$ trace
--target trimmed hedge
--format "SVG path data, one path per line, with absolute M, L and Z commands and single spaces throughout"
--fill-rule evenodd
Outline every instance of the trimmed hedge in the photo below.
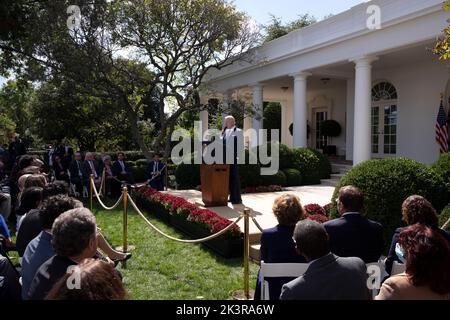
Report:
M 330 162 L 328 158 L 322 153 L 316 150 L 312 149 L 309 150 L 312 150 L 319 160 L 319 169 L 318 174 L 319 172 L 320 179 L 330 179 L 332 171 L 332 167 Z
M 147 159 L 139 159 L 135 161 L 136 166 L 148 166 L 149 162 Z
M 277 185 L 280 186 L 286 186 L 287 180 L 286 176 L 283 171 L 279 171 L 274 175 L 261 175 L 262 185 L 265 186 Z
M 321 183 L 320 160 L 316 153 L 310 149 L 304 148 L 298 148 L 293 150 L 294 157 L 293 158 L 292 167 L 300 171 L 302 175 L 304 185 L 315 185 Z
M 185 164 L 181 163 L 183 164 L 178 165 L 175 171 L 175 175 L 178 189 L 182 190 L 193 189 L 201 184 L 200 171 L 200 165 L 190 164 Z
M 130 169 L 136 182 L 145 182 L 147 179 L 147 177 L 145 173 L 146 169 L 146 166 L 130 166 Z
M 283 171 L 286 177 L 286 186 L 290 187 L 291 186 L 301 186 L 302 184 L 302 176 L 300 171 L 296 169 L 284 169 Z
M 368 218 L 383 224 L 386 244 L 389 244 L 393 233 L 396 229 L 402 225 L 401 205 L 406 198 L 415 194 L 423 196 L 431 202 L 439 213 L 449 201 L 449 195 L 441 177 L 428 167 L 418 162 L 409 159 L 401 158 L 397 159 L 369 160 L 354 167 L 342 178 L 336 187 L 332 200 L 331 217 L 338 217 L 336 204 L 336 200 L 340 188 L 344 186 L 353 185 L 361 189 L 364 194 L 365 200 L 364 202 L 365 206 L 364 212 Z
M 439 227 L 445 226 L 444 225 L 450 218 L 450 204 L 440 213 L 439 218 Z M 450 224 L 446 229 L 446 230 L 450 231 Z
M 432 170 L 436 172 L 439 176 L 441 176 L 447 185 L 450 191 L 450 153 L 446 153 L 441 155 L 439 159 L 431 166 Z

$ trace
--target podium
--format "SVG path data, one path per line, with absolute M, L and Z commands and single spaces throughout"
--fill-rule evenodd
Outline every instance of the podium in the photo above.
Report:
M 228 206 L 229 184 L 229 165 L 210 165 L 202 164 L 200 170 L 201 181 L 202 199 L 205 207 L 213 207 Z

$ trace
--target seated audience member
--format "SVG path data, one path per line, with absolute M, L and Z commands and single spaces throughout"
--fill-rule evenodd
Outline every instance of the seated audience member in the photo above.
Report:
M 126 291 L 123 285 L 121 276 L 118 271 L 113 268 L 110 264 L 100 260 L 91 259 L 87 259 L 78 265 L 57 282 L 48 295 L 47 294 L 46 300 L 125 300 L 127 295 Z M 76 274 L 80 281 L 80 290 L 70 290 L 67 286 L 67 281 Z
M 40 174 L 32 174 L 26 178 L 24 185 L 24 189 L 26 189 L 32 187 L 39 187 L 43 188 L 47 183 L 46 177 L 44 175 Z
M 0 181 L 4 179 L 6 176 L 5 166 L 3 161 L 2 160 L 0 156 Z
M 0 216 L 1 214 L 6 221 L 7 221 L 10 215 L 11 211 L 12 202 L 11 201 L 11 196 L 9 192 L 9 187 L 0 185 Z
M 58 180 L 65 181 L 69 183 L 70 181 L 68 173 L 68 169 L 63 162 L 60 156 L 56 155 L 54 158 L 53 165 L 52 165 L 55 176 L 55 179 Z
M 123 152 L 119 152 L 117 155 L 117 159 L 118 159 L 113 165 L 113 170 L 114 174 L 120 181 L 124 181 L 128 183 L 133 184 L 134 182 L 133 176 L 125 160 L 125 156 Z
M 447 240 L 435 229 L 419 223 L 404 229 L 399 236 L 397 250 L 400 259 L 405 261 L 406 265 L 406 272 L 389 278 L 383 283 L 379 295 L 374 299 L 379 300 L 450 300 L 450 246 Z
M 324 226 L 317 222 L 310 220 L 304 220 L 297 223 L 294 232 L 294 238 L 298 253 L 302 255 L 310 264 L 304 275 L 284 285 L 281 292 L 280 300 L 370 300 L 371 296 L 367 286 L 367 281 L 368 277 L 365 263 L 360 258 L 352 257 L 342 258 L 330 253 L 329 238 Z
M 31 209 L 21 220 L 20 225 L 20 229 L 18 233 L 17 238 L 20 244 L 21 249 L 26 248 L 30 241 L 37 237 L 42 230 L 42 226 L 40 216 L 40 206 L 35 209 Z M 58 195 L 68 195 L 68 186 L 66 182 L 62 181 L 55 181 L 43 187 L 42 198 L 43 201 L 51 196 Z
M 277 198 L 274 202 L 272 210 L 278 221 L 278 225 L 273 228 L 264 230 L 261 237 L 261 261 L 268 263 L 306 263 L 306 261 L 302 256 L 298 255 L 295 248 L 295 244 L 293 240 L 293 235 L 296 223 L 302 219 L 304 214 L 303 208 L 298 197 L 294 195 L 285 194 Z M 277 278 L 273 279 L 268 279 L 270 296 L 270 300 L 278 300 L 281 292 L 281 288 L 283 284 L 289 282 L 293 278 Z M 259 300 L 261 296 L 261 280 L 259 275 L 258 275 L 254 300 Z
M 24 251 L 26 247 L 26 244 L 22 242 L 21 236 L 19 236 L 21 223 L 22 220 L 30 211 L 38 208 L 42 200 L 42 196 L 43 188 L 39 187 L 32 187 L 25 189 L 21 195 L 19 207 L 16 212 L 17 222 L 16 226 L 18 247 L 19 255 L 22 256 Z
M 74 156 L 74 160 L 70 163 L 69 168 L 70 177 L 70 181 L 75 187 L 75 191 L 80 194 L 82 193 L 83 189 L 83 179 L 85 175 L 83 163 L 81 153 L 77 152 Z
M 102 173 L 104 169 L 105 175 L 105 186 L 106 190 L 105 191 L 107 196 L 115 195 L 119 193 L 117 192 L 120 188 L 120 182 L 116 181 L 117 177 L 114 172 L 113 167 L 111 163 L 111 158 L 108 154 L 102 158 L 102 163 L 103 163 L 101 171 Z
M 30 241 L 25 250 L 22 261 L 22 271 L 21 269 L 22 278 L 23 298 L 26 299 L 26 294 L 36 272 L 43 263 L 52 257 L 55 253 L 51 244 L 52 238 L 52 226 L 56 218 L 64 212 L 74 209 L 77 205 L 74 200 L 66 195 L 60 195 L 52 196 L 44 200 L 37 216 L 41 219 L 38 223 L 40 231 L 37 236 Z
M 10 231 L 6 221 L 3 217 L 4 216 L 0 215 L 0 245 L 3 245 L 5 250 L 8 251 L 12 251 L 16 250 L 16 246 L 11 237 Z
M 155 153 L 153 157 L 153 159 L 148 165 L 146 170 L 146 174 L 150 187 L 158 191 L 164 191 L 164 181 L 165 169 L 165 165 L 161 160 L 161 154 L 157 153 Z
M 402 205 L 402 219 L 408 226 L 419 223 L 429 227 L 437 231 L 450 243 L 450 233 L 439 228 L 439 219 L 435 209 L 430 202 L 421 196 L 415 195 L 407 198 Z M 396 247 L 400 233 L 406 228 L 403 227 L 396 230 L 393 236 L 389 252 L 385 264 L 387 273 L 391 274 L 393 262 L 396 261 L 401 263 L 395 252 Z
M 21 288 L 19 280 L 19 275 L 11 263 L 8 258 L 0 254 L 0 301 L 4 301 L 19 300 L 21 299 Z
M 90 176 L 93 175 L 95 184 L 97 188 L 99 188 L 101 181 L 101 175 L 98 163 L 95 159 L 94 154 L 90 152 L 87 152 L 85 156 L 85 160 L 83 164 L 84 172 L 85 176 L 83 177 L 85 186 L 89 187 L 90 180 Z
M 383 227 L 378 223 L 365 218 L 362 214 L 363 204 L 364 200 L 362 192 L 357 188 L 353 186 L 347 186 L 340 189 L 337 201 L 338 210 L 341 215 L 340 218 L 326 222 L 324 226 L 330 238 L 330 242 L 331 252 L 340 257 L 356 257 L 360 258 L 366 263 L 378 262 L 384 249 L 383 231 Z
M 60 215 L 55 221 L 52 228 L 53 237 L 52 242 L 56 255 L 45 262 L 37 271 L 31 283 L 27 296 L 30 300 L 43 300 L 47 295 L 55 284 L 60 279 L 69 271 L 69 267 L 76 265 L 87 258 L 91 258 L 95 255 L 97 250 L 96 225 L 95 218 L 89 210 L 84 208 L 77 208 L 66 212 Z

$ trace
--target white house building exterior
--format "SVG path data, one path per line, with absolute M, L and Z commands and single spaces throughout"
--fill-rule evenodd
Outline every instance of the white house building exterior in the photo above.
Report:
M 210 73 L 207 81 L 210 89 L 228 105 L 232 99 L 247 99 L 258 111 L 264 102 L 279 102 L 282 107 L 282 143 L 292 147 L 305 147 L 318 148 L 323 141 L 318 131 L 318 125 L 322 120 L 331 119 L 340 123 L 344 133 L 332 140 L 332 144 L 337 146 L 337 154 L 356 164 L 369 159 L 392 157 L 406 157 L 428 164 L 433 162 L 439 157 L 439 147 L 435 142 L 435 126 L 441 95 L 445 95 L 445 106 L 448 111 L 449 67 L 431 52 L 436 40 L 446 26 L 449 13 L 442 9 L 442 0 L 374 0 L 355 6 L 349 10 L 265 44 L 254 50 L 252 62 L 241 61 L 221 70 Z M 244 130 L 252 127 L 256 129 L 264 127 L 260 117 L 245 120 Z M 207 122 L 207 114 L 202 113 L 202 122 Z M 310 127 L 310 135 L 306 134 L 307 123 Z M 373 26 L 379 17 L 381 24 Z M 288 128 L 293 122 L 293 134 Z

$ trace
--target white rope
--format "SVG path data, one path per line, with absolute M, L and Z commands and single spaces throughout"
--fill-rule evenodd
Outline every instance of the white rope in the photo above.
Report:
M 102 201 L 100 198 L 99 194 L 96 189 L 95 183 L 94 183 L 93 179 L 90 179 L 92 187 L 93 190 L 98 201 L 102 207 L 106 210 L 112 210 L 116 208 L 120 203 L 123 198 L 123 192 L 115 204 L 111 207 L 106 206 Z
M 262 232 L 264 231 L 263 229 L 257 221 L 255 217 L 251 217 L 253 222 L 260 231 Z
M 128 199 L 136 211 L 150 227 L 163 236 L 171 240 L 178 242 L 185 243 L 196 244 L 208 241 L 216 238 L 220 236 L 228 231 L 241 220 L 243 216 L 242 215 L 234 222 L 222 230 L 215 234 L 205 238 L 194 240 L 188 240 L 178 239 L 166 234 L 160 230 L 149 221 L 140 210 L 135 203 L 131 197 L 128 198 Z
M 450 217 L 445 224 L 441 227 L 441 229 L 446 230 L 450 227 Z

